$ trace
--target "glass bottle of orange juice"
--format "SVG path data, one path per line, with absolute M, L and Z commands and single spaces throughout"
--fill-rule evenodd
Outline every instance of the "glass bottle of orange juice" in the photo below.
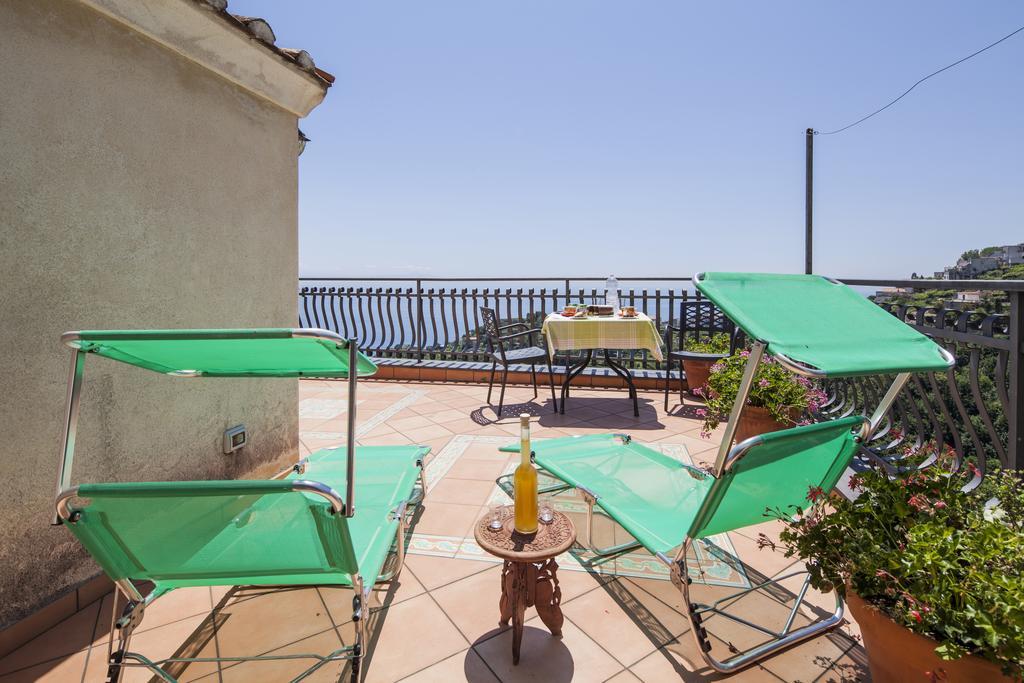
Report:
M 537 473 L 531 462 L 531 452 L 529 418 L 529 414 L 520 414 L 521 430 L 521 462 L 514 474 L 514 527 L 517 532 L 530 535 L 538 530 L 538 486 Z

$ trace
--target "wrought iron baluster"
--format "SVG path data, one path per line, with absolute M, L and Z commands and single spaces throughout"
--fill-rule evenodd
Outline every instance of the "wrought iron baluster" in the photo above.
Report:
M 309 305 L 311 296 L 309 287 L 304 286 L 300 290 L 300 294 L 302 302 L 302 310 L 305 316 L 304 319 L 300 316 L 299 327 L 315 327 L 315 324 L 312 323 L 312 319 L 310 314 Z
M 408 323 L 411 336 L 411 345 L 407 349 L 407 354 L 402 354 L 406 357 L 412 357 L 419 358 L 419 342 L 417 310 L 418 292 L 411 288 L 407 288 L 406 293 L 407 316 L 405 319 Z M 403 330 L 403 345 L 404 347 L 405 334 Z
M 356 287 L 348 287 L 346 290 L 346 300 L 348 312 L 346 327 L 346 338 L 354 338 L 359 339 L 361 336 L 357 321 L 355 310 Z
M 387 313 L 387 333 L 381 347 L 386 350 L 386 354 L 394 358 L 397 341 L 393 312 L 393 305 L 395 292 L 393 287 L 387 287 L 384 293 L 384 309 Z
M 435 293 L 433 288 L 429 288 L 426 292 L 424 298 L 426 306 L 425 315 L 429 319 L 432 333 L 430 343 L 425 345 L 428 355 L 432 359 L 437 358 L 438 347 L 439 343 L 439 336 L 437 330 L 437 321 L 434 309 Z
M 328 292 L 330 299 L 329 308 L 331 316 L 328 329 L 338 333 L 339 328 L 337 310 L 338 303 L 337 288 L 333 286 L 329 288 Z

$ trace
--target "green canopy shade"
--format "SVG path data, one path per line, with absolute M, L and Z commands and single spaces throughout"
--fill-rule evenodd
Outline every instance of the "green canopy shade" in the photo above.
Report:
M 803 374 L 826 376 L 843 376 L 928 371 L 946 371 L 955 360 L 934 342 L 840 282 L 816 275 L 792 275 L 712 272 L 695 276 L 696 288 L 715 304 L 749 336 L 765 342 L 767 351 L 778 358 L 794 361 Z
M 264 328 L 260 329 L 188 330 L 116 330 L 67 332 L 62 339 L 67 346 L 161 373 L 182 376 L 237 377 L 291 377 L 310 376 L 343 378 L 349 376 L 349 342 L 331 331 L 316 329 Z M 368 357 L 357 352 L 357 376 L 373 375 L 378 369 Z

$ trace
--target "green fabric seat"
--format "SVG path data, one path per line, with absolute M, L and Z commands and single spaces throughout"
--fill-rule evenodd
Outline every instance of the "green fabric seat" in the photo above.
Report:
M 402 502 L 410 499 L 421 473 L 420 463 L 431 449 L 423 446 L 358 446 L 356 450 L 355 489 L 356 514 L 347 520 L 353 545 L 357 550 L 358 565 L 363 576 L 373 581 L 379 575 L 394 542 L 398 521 L 391 519 L 392 513 Z M 345 447 L 319 450 L 309 456 L 305 473 L 291 477 L 323 482 L 341 493 L 346 488 Z
M 856 432 L 865 420 L 857 415 L 830 422 L 795 427 L 755 437 L 756 445 L 718 478 L 642 445 L 613 434 L 555 438 L 534 444 L 536 464 L 563 481 L 596 497 L 596 504 L 650 552 L 666 554 L 688 538 L 702 538 L 763 522 L 766 507 L 785 511 L 808 506 L 808 490 L 815 486 L 830 491 L 857 450 Z
M 576 487 L 585 488 L 596 496 L 598 506 L 652 552 L 666 551 L 680 544 L 710 486 L 711 480 L 701 471 L 634 441 L 624 444 L 622 438 L 610 433 L 577 437 L 566 437 L 537 442 L 534 446 L 536 463 L 554 476 Z
M 344 448 L 322 450 L 310 456 L 306 472 L 271 481 L 209 481 L 82 484 L 78 496 L 90 500 L 87 505 L 72 508 L 77 520 L 66 527 L 84 544 L 112 579 L 152 580 L 158 595 L 177 587 L 219 585 L 351 585 L 352 574 L 358 570 L 366 580 L 375 581 L 395 541 L 399 523 L 392 513 L 401 502 L 411 498 L 420 472 L 418 464 L 429 449 L 417 446 L 357 447 L 356 494 L 360 513 L 350 518 L 332 514 L 327 500 L 315 494 L 291 490 L 296 479 L 320 482 L 339 492 L 346 490 Z

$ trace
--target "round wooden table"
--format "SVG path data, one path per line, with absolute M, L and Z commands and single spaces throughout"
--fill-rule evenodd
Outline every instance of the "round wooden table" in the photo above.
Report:
M 560 636 L 563 618 L 560 606 L 561 593 L 557 576 L 558 565 L 554 557 L 569 549 L 576 540 L 576 533 L 573 523 L 565 514 L 555 511 L 551 524 L 540 524 L 535 534 L 520 534 L 514 530 L 513 506 L 503 508 L 503 527 L 499 531 L 488 528 L 489 514 L 475 525 L 475 539 L 484 551 L 504 560 L 500 603 L 500 625 L 507 625 L 511 619 L 513 630 L 513 664 L 519 664 L 525 609 L 534 605 L 542 621 L 555 636 Z

